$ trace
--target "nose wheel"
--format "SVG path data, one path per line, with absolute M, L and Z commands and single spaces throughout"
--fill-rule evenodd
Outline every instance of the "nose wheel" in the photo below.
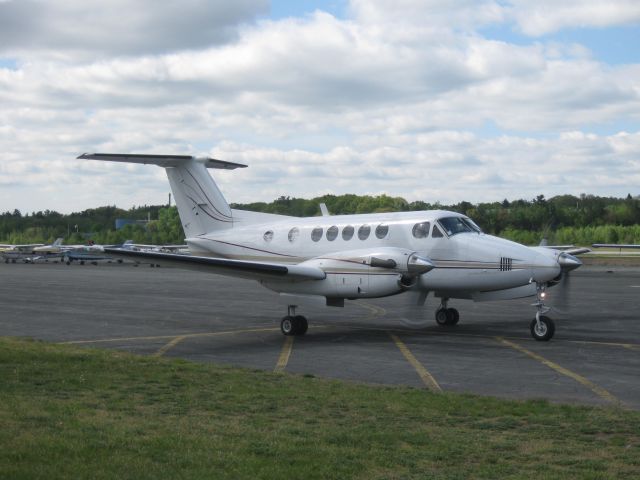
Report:
M 536 317 L 530 322 L 530 331 L 533 338 L 538 341 L 548 341 L 554 336 L 555 330 L 555 325 L 552 319 L 543 314 L 550 312 L 550 308 L 544 302 L 545 296 L 546 296 L 544 284 L 537 284 L 537 300 L 535 304 L 531 304 L 537 308 Z
M 550 340 L 553 336 L 555 332 L 555 325 L 552 319 L 548 317 L 542 315 L 538 316 L 538 315 L 530 322 L 530 331 L 533 338 L 538 341 L 546 341 Z
M 283 334 L 287 336 L 296 335 L 303 335 L 307 332 L 308 328 L 308 321 L 304 316 L 295 314 L 296 305 L 288 305 L 288 315 L 282 318 L 281 323 L 281 330 Z

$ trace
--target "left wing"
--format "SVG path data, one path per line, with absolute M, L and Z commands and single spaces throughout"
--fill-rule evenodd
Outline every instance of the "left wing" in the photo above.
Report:
M 134 251 L 125 249 L 104 247 L 102 251 L 112 257 L 176 267 L 242 278 L 258 280 L 262 279 L 287 278 L 298 280 L 322 280 L 326 278 L 325 272 L 319 268 L 310 266 L 248 261 L 209 257 L 174 254 L 167 253 Z

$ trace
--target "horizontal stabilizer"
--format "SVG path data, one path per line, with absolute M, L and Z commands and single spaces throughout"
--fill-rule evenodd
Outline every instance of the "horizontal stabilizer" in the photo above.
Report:
M 215 159 L 207 157 L 197 157 L 182 155 L 164 155 L 142 154 L 122 154 L 100 153 L 85 153 L 76 158 L 84 159 L 110 161 L 127 163 L 150 164 L 157 165 L 163 167 L 177 167 L 183 165 L 186 161 L 193 160 L 204 165 L 205 167 L 210 168 L 231 170 L 238 168 L 246 168 L 247 165 Z

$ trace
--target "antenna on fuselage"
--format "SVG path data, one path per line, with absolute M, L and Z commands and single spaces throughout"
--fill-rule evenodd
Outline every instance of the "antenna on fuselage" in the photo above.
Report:
M 330 216 L 330 214 L 327 207 L 325 203 L 320 203 L 319 205 L 321 212 L 322 216 Z

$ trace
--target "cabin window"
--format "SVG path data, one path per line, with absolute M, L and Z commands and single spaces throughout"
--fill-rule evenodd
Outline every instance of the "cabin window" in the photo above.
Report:
M 332 226 L 327 229 L 326 236 L 327 240 L 332 241 L 333 241 L 337 238 L 338 234 L 338 227 L 336 226 Z
M 370 234 L 371 228 L 369 225 L 362 225 L 358 230 L 358 237 L 359 239 L 364 241 L 368 238 Z
M 296 227 L 292 227 L 288 234 L 288 240 L 293 243 L 299 236 L 299 229 Z
M 321 227 L 317 227 L 312 230 L 311 235 L 311 239 L 315 242 L 317 242 L 322 238 L 323 234 L 323 228 Z
M 422 222 L 414 225 L 413 230 L 412 228 L 412 233 L 415 238 L 424 238 L 428 237 L 430 228 L 430 222 Z
M 275 233 L 271 230 L 269 230 L 264 233 L 263 238 L 265 242 L 271 242 L 273 238 L 274 234 Z
M 389 225 L 381 224 L 377 226 L 375 230 L 375 234 L 378 239 L 382 239 L 386 237 L 388 233 L 389 229 Z
M 433 227 L 432 233 L 432 237 L 435 238 L 440 238 L 444 236 L 442 232 L 440 230 L 435 224 Z
M 344 227 L 342 231 L 342 239 L 346 241 L 351 240 L 354 234 L 354 227 L 349 225 L 349 226 Z

